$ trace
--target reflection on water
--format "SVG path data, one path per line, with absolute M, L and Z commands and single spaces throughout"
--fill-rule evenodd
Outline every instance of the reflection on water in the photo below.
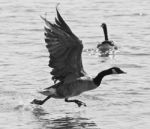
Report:
M 73 114 L 63 114 L 66 116 L 59 116 L 59 118 L 53 118 L 53 115 L 46 112 L 45 111 L 43 108 L 40 107 L 34 108 L 33 113 L 35 117 L 35 119 L 37 119 L 36 123 L 37 122 L 41 124 L 40 126 L 44 128 L 45 129 L 101 129 L 97 127 L 96 123 L 95 123 L 89 119 L 88 118 L 84 118 L 76 115 L 76 116 L 71 115 Z
M 110 52 L 109 55 L 101 55 L 99 51 L 97 50 L 99 49 L 95 49 L 91 48 L 92 49 L 85 49 L 83 50 L 83 54 L 87 56 L 94 56 L 98 58 L 101 63 L 104 63 L 108 61 L 108 60 L 112 60 L 115 58 L 115 54 L 116 55 L 119 53 L 116 54 L 116 52 L 112 52 L 114 53 Z

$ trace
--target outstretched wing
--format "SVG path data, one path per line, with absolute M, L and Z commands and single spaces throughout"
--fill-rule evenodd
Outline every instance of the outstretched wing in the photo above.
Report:
M 67 82 L 72 80 L 78 77 L 84 76 L 86 73 L 84 72 L 82 62 L 81 55 L 83 47 L 81 40 L 79 40 L 77 36 L 75 36 L 69 27 L 65 22 L 61 16 L 56 7 L 57 17 L 56 19 L 55 17 L 55 23 L 53 24 L 49 21 L 46 19 L 42 17 L 42 18 L 45 22 L 47 26 L 46 28 L 45 26 L 45 37 L 46 35 L 45 41 L 47 45 L 45 46 L 47 47 L 50 54 L 50 58 L 49 65 L 52 69 L 51 74 L 52 74 L 52 78 L 54 81 L 54 82 L 58 80 L 61 82 Z

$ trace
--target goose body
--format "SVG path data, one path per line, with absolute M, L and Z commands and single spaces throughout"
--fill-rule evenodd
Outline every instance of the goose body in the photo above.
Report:
M 99 86 L 95 85 L 97 84 L 94 84 L 93 79 L 89 77 L 80 77 L 82 78 L 77 78 L 77 79 L 69 83 L 59 83 L 52 86 L 48 88 L 47 88 L 40 92 L 42 94 L 46 96 L 52 95 L 51 96 L 51 97 L 60 99 L 63 98 L 68 98 L 72 97 L 77 96 L 86 91 L 94 89 Z
M 81 57 L 83 46 L 82 41 L 74 34 L 73 33 L 69 27 L 63 19 L 56 8 L 57 16 L 55 20 L 55 24 L 53 24 L 46 19 L 42 17 L 42 18 L 45 22 L 47 26 L 46 28 L 45 26 L 45 33 L 46 39 L 45 37 L 46 46 L 50 54 L 50 58 L 49 65 L 52 69 L 51 73 L 52 77 L 53 82 L 54 80 L 54 85 L 51 86 L 46 88 L 42 91 L 38 91 L 47 97 L 43 100 L 39 100 L 35 99 L 30 103 L 34 104 L 38 104 L 41 105 L 51 98 L 63 99 L 64 98 L 66 103 L 67 102 L 73 102 L 77 104 L 79 106 L 83 105 L 86 106 L 86 104 L 78 100 L 69 100 L 68 98 L 79 95 L 84 92 L 97 88 L 100 84 L 104 76 L 112 74 L 119 74 L 124 73 L 120 68 L 114 67 L 108 69 L 98 73 L 94 78 L 90 77 L 85 71 L 82 64 L 82 57 Z
M 108 56 L 112 50 L 112 52 L 113 52 L 118 49 L 116 45 L 115 46 L 114 42 L 109 40 L 108 37 L 107 26 L 104 22 L 101 26 L 103 28 L 105 40 L 101 43 L 98 44 L 97 47 L 102 56 Z

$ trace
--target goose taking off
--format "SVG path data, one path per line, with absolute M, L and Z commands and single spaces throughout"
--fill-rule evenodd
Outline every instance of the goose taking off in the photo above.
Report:
M 115 45 L 113 41 L 109 41 L 108 36 L 107 27 L 105 23 L 102 23 L 101 27 L 103 28 L 104 33 L 105 41 L 103 41 L 103 42 L 98 44 L 97 47 L 102 56 L 108 56 L 110 52 L 110 51 L 114 51 L 113 52 L 118 49 L 116 45 Z
M 79 106 L 83 105 L 86 106 L 86 104 L 78 100 L 69 100 L 68 98 L 79 95 L 83 92 L 91 90 L 97 88 L 100 84 L 103 77 L 107 75 L 114 74 L 120 74 L 125 73 L 119 68 L 115 67 L 105 70 L 101 72 L 94 78 L 89 77 L 84 70 L 82 63 L 82 59 L 81 57 L 83 46 L 82 41 L 75 35 L 73 33 L 69 27 L 63 19 L 56 8 L 57 16 L 57 18 L 55 18 L 55 23 L 53 24 L 46 19 L 42 17 L 42 18 L 45 22 L 47 26 L 46 28 L 45 26 L 45 32 L 46 40 L 45 38 L 46 46 L 50 54 L 50 58 L 49 65 L 52 69 L 51 74 L 55 84 L 39 92 L 47 97 L 43 100 L 39 100 L 35 99 L 30 103 L 41 105 L 49 99 L 52 98 L 65 99 L 65 102 L 73 102 L 77 104 Z

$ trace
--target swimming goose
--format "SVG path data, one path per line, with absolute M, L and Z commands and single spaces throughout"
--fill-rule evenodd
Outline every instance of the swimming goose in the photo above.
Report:
M 114 74 L 119 74 L 126 73 L 117 67 L 113 67 L 103 71 L 97 74 L 97 76 L 93 78 L 88 76 L 86 72 L 85 72 L 82 64 L 82 60 L 81 56 L 83 47 L 82 41 L 74 34 L 66 23 L 63 19 L 58 11 L 57 7 L 56 10 L 57 14 L 57 18 L 55 18 L 55 23 L 53 24 L 45 18 L 41 17 L 45 22 L 47 26 L 46 28 L 45 26 L 45 33 L 46 39 L 45 37 L 46 46 L 50 54 L 50 58 L 49 65 L 52 69 L 51 73 L 52 77 L 53 82 L 54 80 L 54 85 L 44 89 L 45 90 L 39 92 L 47 97 L 43 100 L 39 100 L 35 99 L 30 103 L 41 105 L 45 103 L 48 99 L 52 98 L 65 99 L 65 102 L 71 102 L 75 103 L 80 107 L 81 105 L 85 106 L 87 105 L 83 102 L 78 100 L 71 100 L 68 98 L 75 96 L 76 96 L 86 91 L 92 90 L 96 88 L 100 85 L 102 78 L 107 75 Z
M 113 41 L 109 41 L 108 37 L 107 26 L 105 23 L 102 23 L 101 28 L 102 26 L 104 34 L 105 40 L 106 41 L 102 41 L 104 42 L 98 44 L 97 47 L 102 56 L 108 56 L 111 50 L 112 51 L 117 50 L 118 49 L 116 45 L 115 45 Z

